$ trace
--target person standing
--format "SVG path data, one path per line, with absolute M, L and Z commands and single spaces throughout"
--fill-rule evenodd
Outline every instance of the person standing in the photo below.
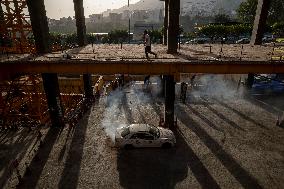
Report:
M 148 53 L 155 55 L 155 58 L 157 58 L 157 54 L 151 51 L 151 40 L 147 30 L 145 30 L 144 33 L 144 42 L 145 50 L 146 58 L 149 59 Z

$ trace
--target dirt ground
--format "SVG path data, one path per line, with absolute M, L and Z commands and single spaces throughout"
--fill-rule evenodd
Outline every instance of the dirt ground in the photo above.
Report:
M 118 126 L 129 123 L 147 123 L 158 125 L 159 117 L 163 115 L 163 100 L 157 94 L 156 87 L 152 85 L 152 94 L 144 90 L 141 85 L 134 84 L 108 97 L 102 97 L 91 108 L 77 126 L 73 130 L 67 127 L 62 130 L 56 129 L 42 128 L 43 147 L 39 147 L 37 139 L 37 131 L 28 132 L 25 128 L 15 132 L 0 131 L 0 188 L 15 188 L 18 183 L 16 172 L 10 165 L 12 160 L 16 158 L 20 159 L 19 172 L 23 179 L 23 183 L 17 188 L 96 188 L 157 189 L 178 188 L 182 189 L 195 188 L 284 188 L 284 129 L 276 126 L 277 114 L 283 110 L 284 96 L 273 97 L 273 102 L 266 99 L 257 99 L 252 96 L 245 97 L 234 91 L 230 95 L 212 96 L 205 93 L 194 92 L 188 95 L 187 104 L 180 103 L 178 97 L 175 104 L 175 113 L 178 120 L 178 128 L 176 132 L 177 144 L 175 148 L 169 149 L 141 149 L 125 150 L 115 148 L 111 140 L 113 132 Z M 31 174 L 25 174 L 27 165 L 31 170 Z M 277 103 L 281 105 L 276 107 Z

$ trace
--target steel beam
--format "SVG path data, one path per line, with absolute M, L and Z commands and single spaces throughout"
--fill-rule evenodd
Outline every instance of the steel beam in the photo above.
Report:
M 27 4 L 30 16 L 32 28 L 34 36 L 36 46 L 36 50 L 37 54 L 49 53 L 51 50 L 49 31 L 46 13 L 44 2 L 44 0 L 27 0 Z M 60 93 L 59 89 L 58 78 L 56 72 L 51 73 L 46 70 L 42 72 L 37 72 L 42 74 L 43 83 L 47 100 L 51 122 L 53 127 L 64 127 L 63 116 L 63 110 L 60 97 Z
M 258 2 L 255 19 L 254 24 L 254 26 L 250 43 L 253 45 L 261 45 L 264 32 L 265 32 L 266 21 L 268 16 L 268 12 L 270 7 L 270 4 L 271 0 L 258 0 Z
M 180 5 L 180 0 L 169 0 L 168 6 L 169 4 L 168 11 L 168 37 L 168 48 L 167 52 L 171 54 L 173 54 L 177 53 L 178 43 L 179 27 L 179 23 Z
M 237 74 L 260 73 L 284 73 L 284 62 L 276 61 L 267 62 L 255 61 L 227 61 L 229 62 L 221 61 L 213 61 L 206 63 L 201 61 L 183 62 L 176 63 L 168 62 L 155 62 L 139 61 L 135 62 L 127 61 L 107 61 L 85 60 L 77 61 L 79 60 L 62 60 L 60 61 L 18 61 L 4 62 L 0 63 L 0 74 L 6 77 L 19 73 L 50 73 L 73 74 L 91 73 L 105 75 L 111 75 L 119 73 L 123 74 L 142 75 L 177 75 L 181 73 L 201 73 L 224 74 Z
M 165 118 L 164 117 L 165 123 L 165 127 L 171 129 L 175 128 L 174 127 L 174 110 L 175 92 L 175 87 L 174 76 L 172 75 L 166 75 L 165 78 L 165 114 L 164 112 Z

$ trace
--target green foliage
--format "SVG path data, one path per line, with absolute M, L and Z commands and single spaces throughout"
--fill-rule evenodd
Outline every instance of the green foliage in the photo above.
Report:
M 231 19 L 229 15 L 222 13 L 223 14 L 219 14 L 215 15 L 214 20 L 215 23 L 226 23 L 231 22 Z
M 206 36 L 211 38 L 212 39 L 215 37 L 225 37 L 230 35 L 233 36 L 238 36 L 244 34 L 251 33 L 252 29 L 252 25 L 243 24 L 231 25 L 226 25 L 220 24 L 216 25 L 210 24 L 208 25 L 206 25 L 201 28 L 198 33 Z
M 254 19 L 256 12 L 258 1 L 256 0 L 248 0 L 246 1 L 241 3 L 237 11 L 238 19 L 242 22 L 247 23 L 251 23 L 251 25 L 254 21 Z
M 196 38 L 197 36 L 198 35 L 194 32 L 189 32 L 185 33 L 185 38 L 190 39 Z
M 277 22 L 272 25 L 272 30 L 273 34 L 280 36 L 284 36 L 284 21 L 282 22 Z
M 68 34 L 65 36 L 65 40 L 66 44 L 77 44 L 77 34 L 75 33 L 71 33 L 73 34 Z
M 50 40 L 51 44 L 61 44 L 62 38 L 62 34 L 55 32 L 50 32 Z
M 258 2 L 258 0 L 248 0 L 246 1 L 241 3 L 237 11 L 237 13 L 239 21 L 243 22 L 244 23 L 251 23 L 251 25 L 254 21 L 255 16 Z M 272 0 L 271 3 L 269 11 L 268 19 L 267 21 L 270 26 L 276 22 L 279 22 L 283 20 L 284 20 L 284 1 L 282 0 Z
M 153 30 L 149 31 L 149 33 L 152 43 L 161 43 L 163 38 L 163 28 L 159 29 L 161 30 Z
M 128 38 L 128 31 L 126 30 L 112 30 L 112 31 L 108 33 L 108 39 L 109 43 L 121 43 L 125 42 Z

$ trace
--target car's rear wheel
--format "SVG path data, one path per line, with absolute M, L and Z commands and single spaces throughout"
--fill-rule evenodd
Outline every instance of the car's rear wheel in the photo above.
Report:
M 133 145 L 129 144 L 127 144 L 123 147 L 126 149 L 133 149 L 134 148 Z
M 167 142 L 163 144 L 162 143 L 162 148 L 167 149 L 172 147 L 173 146 L 169 143 Z

